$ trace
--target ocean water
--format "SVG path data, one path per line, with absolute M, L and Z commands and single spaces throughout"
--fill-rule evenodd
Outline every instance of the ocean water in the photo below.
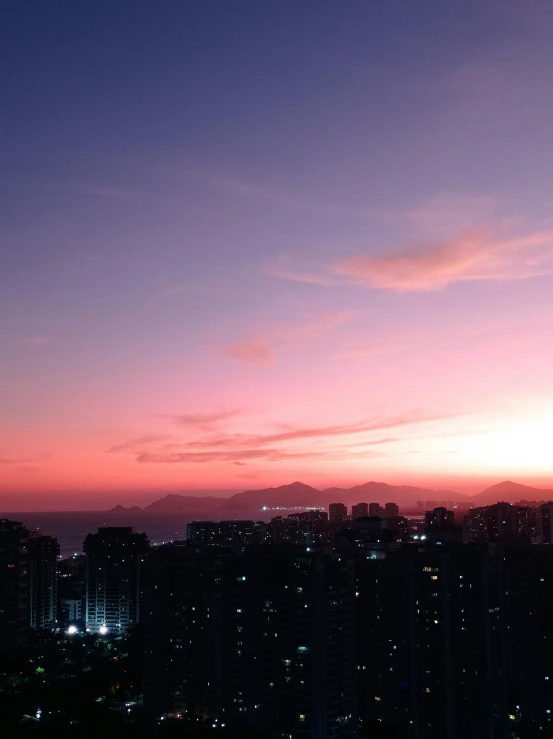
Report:
M 218 509 L 206 511 L 194 511 L 178 513 L 167 513 L 139 511 L 130 513 L 93 511 L 89 512 L 52 512 L 0 514 L 0 516 L 21 522 L 30 530 L 56 537 L 60 544 L 60 554 L 65 557 L 82 552 L 84 539 L 88 533 L 95 533 L 100 526 L 132 526 L 136 531 L 146 533 L 153 545 L 173 540 L 186 538 L 186 526 L 190 521 L 245 519 L 269 521 L 276 513 L 268 514 L 260 510 L 244 511 Z

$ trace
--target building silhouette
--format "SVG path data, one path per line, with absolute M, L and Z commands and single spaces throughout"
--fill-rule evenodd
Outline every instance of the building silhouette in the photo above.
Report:
M 29 592 L 30 626 L 38 630 L 55 629 L 57 622 L 57 563 L 59 552 L 59 544 L 55 538 L 32 532 L 29 536 L 28 544 L 29 564 L 28 572 L 29 576 Z
M 352 519 L 355 519 L 369 516 L 369 508 L 367 503 L 359 503 L 352 506 Z
M 501 561 L 489 555 L 485 548 L 477 546 L 427 547 L 404 545 L 399 548 L 355 558 L 356 576 L 356 605 L 359 720 L 369 733 L 383 724 L 407 739 L 495 739 L 508 737 L 506 634 L 506 612 Z
M 142 595 L 142 575 L 144 559 L 149 547 L 147 535 L 134 532 L 131 527 L 99 528 L 97 534 L 90 534 L 85 538 L 84 547 L 86 558 L 86 601 L 85 614 L 86 628 L 93 632 L 116 634 L 123 633 L 139 621 Z
M 30 623 L 29 612 L 29 563 L 28 546 L 29 532 L 22 523 L 0 518 L 0 651 L 15 651 L 27 644 Z
M 341 503 L 331 503 L 329 506 L 329 523 L 340 523 L 347 520 L 347 508 L 345 504 Z
M 354 611 L 353 564 L 348 558 L 313 552 L 290 545 L 253 547 L 243 553 L 184 545 L 160 548 L 147 564 L 145 603 L 145 671 L 144 704 L 150 716 L 197 715 L 235 729 L 258 731 L 269 737 L 307 737 L 315 739 L 348 739 L 353 736 L 355 717 L 354 662 Z

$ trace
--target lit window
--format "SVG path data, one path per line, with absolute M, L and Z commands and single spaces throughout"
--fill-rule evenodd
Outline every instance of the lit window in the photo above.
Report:
M 305 721 L 305 717 L 306 718 L 304 714 L 299 714 L 299 720 L 301 721 Z

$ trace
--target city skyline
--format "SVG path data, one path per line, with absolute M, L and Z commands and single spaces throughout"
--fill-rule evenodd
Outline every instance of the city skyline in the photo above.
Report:
M 298 479 L 319 488 L 356 485 L 371 480 L 475 492 L 503 479 L 553 488 L 549 438 L 553 436 L 552 352 L 553 238 L 550 137 L 553 8 L 537 0 L 473 0 L 448 8 L 436 0 L 414 8 L 402 2 L 321 2 L 237 3 L 227 7 L 218 2 L 150 4 L 99 0 L 93 4 L 6 4 L 2 167 L 0 421 L 0 510 L 16 510 L 12 501 L 25 498 L 25 506 L 93 507 L 101 496 L 129 505 L 181 490 L 259 489 Z

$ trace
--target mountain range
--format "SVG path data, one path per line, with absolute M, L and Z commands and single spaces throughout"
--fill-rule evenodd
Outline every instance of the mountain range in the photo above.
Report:
M 223 509 L 236 511 L 269 508 L 313 507 L 326 508 L 333 502 L 343 502 L 350 505 L 359 502 L 395 502 L 401 507 L 414 507 L 417 501 L 450 501 L 472 507 L 488 505 L 501 501 L 513 503 L 523 500 L 539 501 L 553 499 L 553 489 L 534 488 L 509 481 L 505 481 L 487 488 L 473 497 L 447 490 L 434 490 L 411 486 L 397 486 L 372 481 L 349 488 L 340 488 L 336 487 L 320 490 L 300 482 L 259 490 L 250 490 L 234 494 L 230 497 L 205 496 L 169 494 L 153 502 L 142 510 L 156 512 L 187 512 L 197 510 Z M 124 512 L 141 510 L 137 505 L 127 509 L 120 505 L 113 507 L 112 512 Z

